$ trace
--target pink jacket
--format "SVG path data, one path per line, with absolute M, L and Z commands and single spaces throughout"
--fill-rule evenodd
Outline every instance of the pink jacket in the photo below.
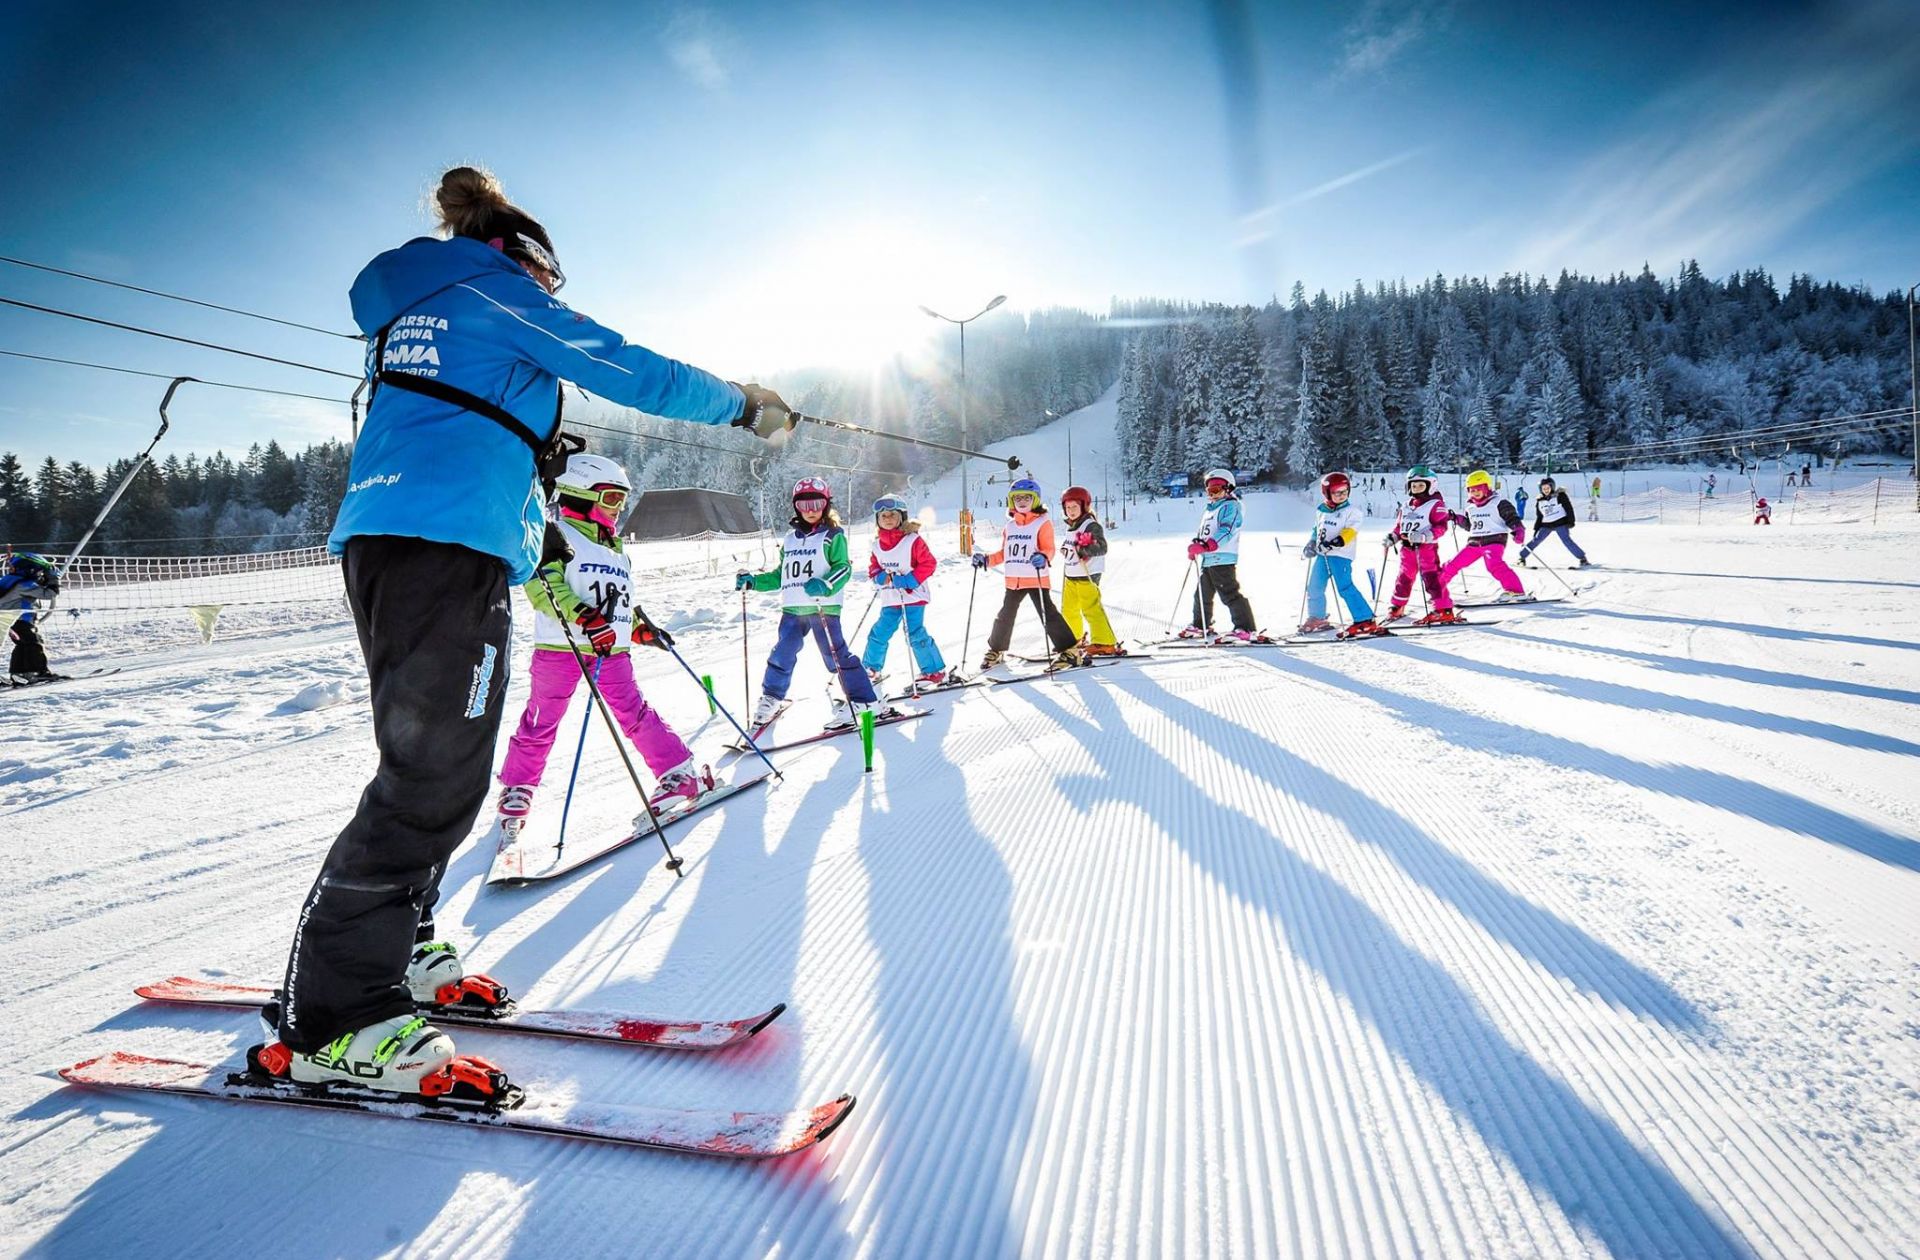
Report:
M 1409 545 L 1437 545 L 1437 541 L 1446 534 L 1452 519 L 1442 496 L 1437 493 L 1430 493 L 1424 496 L 1409 499 L 1398 508 L 1393 532 Z

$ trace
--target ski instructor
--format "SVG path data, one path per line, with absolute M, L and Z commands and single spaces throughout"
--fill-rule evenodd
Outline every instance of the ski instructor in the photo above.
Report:
M 661 416 L 751 429 L 763 439 L 785 434 L 795 419 L 778 395 L 757 385 L 740 386 L 633 344 L 555 299 L 565 279 L 546 229 L 508 199 L 492 174 L 463 165 L 446 171 L 434 196 L 443 238 L 421 237 L 378 256 L 361 271 L 349 292 L 354 318 L 371 343 L 368 372 L 375 385 L 329 548 L 338 555 L 369 677 L 379 768 L 333 845 L 297 919 L 277 1019 L 278 1040 L 249 1052 L 251 1069 L 302 1083 L 343 1083 L 404 1093 L 442 1093 L 465 1072 L 449 1038 L 416 1013 L 463 973 L 455 948 L 434 938 L 432 911 L 443 870 L 485 801 L 508 675 L 511 588 L 530 580 L 541 557 L 545 520 L 538 471 L 565 461 L 559 438 L 562 381 L 573 381 L 605 399 Z

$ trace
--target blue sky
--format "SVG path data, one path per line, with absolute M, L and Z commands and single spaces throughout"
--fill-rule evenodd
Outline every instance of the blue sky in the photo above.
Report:
M 734 378 L 816 363 L 857 364 L 940 333 L 916 305 L 962 309 L 1005 291 L 1012 309 L 1148 295 L 1256 302 L 1291 288 L 1522 270 L 1674 270 L 1693 255 L 1713 274 L 1755 265 L 1888 289 L 1920 280 L 1920 31 L 1911 3 L 1547 6 L 1362 0 L 1352 4 L 752 5 L 41 5 L 0 31 L 0 252 L 347 330 L 346 288 L 368 256 L 428 229 L 423 196 L 446 164 L 482 161 L 548 226 L 570 277 L 566 300 L 642 342 Z M 0 450 L 100 463 L 146 444 L 162 382 L 0 358 Z M 347 383 L 0 307 L 0 348 L 331 395 Z M 0 266 L 0 293 L 353 371 L 351 344 Z M 344 408 L 223 391 L 183 389 L 163 453 L 346 435 Z

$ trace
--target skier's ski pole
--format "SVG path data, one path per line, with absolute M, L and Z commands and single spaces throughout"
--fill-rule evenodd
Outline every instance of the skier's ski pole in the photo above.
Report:
M 1537 549 L 1533 554 L 1533 558 L 1539 561 L 1542 567 L 1555 577 L 1558 582 L 1568 591 L 1569 595 L 1576 595 L 1577 593 L 1558 572 L 1556 568 L 1544 560 Z
M 1306 575 L 1303 584 L 1301 609 L 1295 623 L 1296 627 L 1303 626 L 1305 622 L 1306 609 L 1314 575 L 1314 568 L 1313 561 L 1309 560 Z M 1286 552 L 1276 537 L 1273 541 L 1277 551 L 1284 560 Z
M 978 578 L 981 571 L 980 567 L 973 567 L 970 585 L 962 653 L 960 662 L 962 670 L 965 669 L 970 650 L 971 634 L 971 626 Z
M 622 734 L 614 720 L 597 683 L 596 670 L 589 670 L 566 617 L 556 617 L 598 709 L 612 737 L 615 746 L 640 798 L 654 832 L 666 854 L 666 866 L 679 877 L 684 877 L 681 859 L 674 855 L 650 800 L 628 753 Z M 559 603 L 548 579 L 543 572 L 536 570 L 536 576 L 547 593 L 550 602 L 557 610 Z
M 847 636 L 846 642 L 850 645 L 856 640 L 868 617 L 877 603 L 880 588 L 876 586 L 873 594 L 851 636 Z
M 742 651 L 743 655 L 743 705 L 750 703 L 752 699 L 752 693 L 750 677 L 747 595 L 746 588 L 740 590 L 741 602 Z
M 718 702 L 717 697 L 710 697 L 714 705 L 740 735 L 743 742 L 754 751 L 767 766 L 776 779 L 783 779 L 783 775 L 774 765 L 749 734 L 734 717 L 726 706 Z M 660 644 L 698 684 L 700 676 L 671 643 L 664 641 Z M 643 619 L 650 620 L 636 603 L 635 608 Z
M 584 744 L 593 716 L 593 707 L 590 702 L 583 710 L 583 720 L 574 761 L 570 773 L 559 826 L 559 833 L 555 848 L 556 856 L 563 852 L 567 821 L 570 815 L 571 800 L 575 790 L 579 770 L 584 751 Z M 603 661 L 596 658 L 594 673 L 596 680 Z
M 891 433 L 845 422 L 794 412 L 793 417 L 796 423 L 805 423 L 935 449 L 1004 465 L 1012 472 L 1021 466 L 1017 457 L 998 457 L 956 446 L 896 433 Z
M 1201 613 L 1200 622 L 1203 640 L 1211 640 L 1211 614 L 1213 600 L 1204 585 L 1204 571 L 1199 559 L 1195 557 L 1190 561 L 1195 572 L 1196 601 Z
M 1182 583 L 1176 596 L 1175 606 L 1171 613 L 1166 628 L 1166 633 L 1173 634 L 1173 623 L 1177 618 L 1181 605 L 1184 601 L 1185 590 L 1188 579 L 1192 576 L 1191 565 L 1188 571 L 1183 571 Z

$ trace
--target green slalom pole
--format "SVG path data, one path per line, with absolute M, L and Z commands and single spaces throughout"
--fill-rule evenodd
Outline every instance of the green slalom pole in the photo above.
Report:
M 874 744 L 874 716 L 871 710 L 864 710 L 860 713 L 859 722 L 864 758 L 864 771 L 870 773 L 873 768 Z
M 717 710 L 714 694 L 714 686 L 713 679 L 710 674 L 700 675 L 700 681 L 709 704 L 709 713 L 711 717 Z

